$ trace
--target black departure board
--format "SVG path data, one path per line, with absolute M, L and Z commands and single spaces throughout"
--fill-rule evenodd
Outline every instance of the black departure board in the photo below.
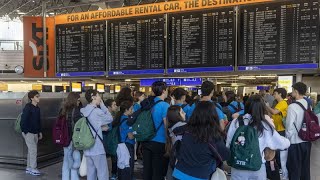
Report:
M 106 71 L 106 21 L 97 21 L 99 22 L 81 23 L 74 24 L 56 25 L 56 59 L 57 75 L 64 76 L 68 76 L 74 74 L 74 76 L 81 76 L 82 74 L 86 74 L 90 75 L 91 72 L 101 72 Z
M 229 7 L 227 8 L 215 9 L 203 11 L 172 14 L 169 15 L 169 45 L 168 43 L 169 60 L 168 64 L 169 68 L 191 68 L 204 67 L 227 66 L 232 66 L 234 62 L 235 28 L 234 20 L 235 20 L 233 7 Z
M 307 0 L 309 1 L 293 0 L 295 1 L 290 1 L 260 4 L 247 6 L 241 6 L 240 13 L 240 52 L 239 65 L 241 66 L 256 65 L 306 64 L 317 64 L 319 61 L 319 5 L 318 0 Z M 300 65 L 299 68 L 305 68 Z M 281 68 L 285 69 L 286 67 Z
M 108 75 L 131 74 L 140 74 L 151 73 L 149 74 L 157 73 L 156 69 L 160 70 L 159 73 L 163 73 L 165 68 L 164 65 L 164 47 L 165 43 L 164 39 L 165 27 L 165 19 L 163 15 L 158 15 L 156 16 L 148 16 L 114 20 L 110 20 L 107 25 L 108 31 L 108 36 L 107 40 L 108 48 L 108 61 L 110 70 Z

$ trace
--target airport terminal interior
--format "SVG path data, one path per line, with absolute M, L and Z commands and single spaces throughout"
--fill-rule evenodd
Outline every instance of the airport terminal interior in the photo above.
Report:
M 155 96 L 155 84 L 162 81 L 169 91 L 163 100 L 172 106 L 181 102 L 173 94 L 178 88 L 183 90 L 185 99 L 180 103 L 197 109 L 198 104 L 205 95 L 204 83 L 210 82 L 213 86 L 211 101 L 229 107 L 228 93 L 233 92 L 235 102 L 243 104 L 241 110 L 245 111 L 246 100 L 257 95 L 267 102 L 266 96 L 270 96 L 274 100 L 279 89 L 284 89 L 287 95 L 282 99 L 294 98 L 297 90 L 296 83 L 301 82 L 307 87 L 303 95 L 312 108 L 312 112 L 320 118 L 320 91 L 320 1 L 314 0 L 153 0 L 0 0 L 0 179 L 7 180 L 41 180 L 76 180 L 81 179 L 122 180 L 173 180 L 173 178 L 184 180 L 201 180 L 206 179 L 219 180 L 229 179 L 240 180 L 232 176 L 231 165 L 225 161 L 222 171 L 224 178 L 213 179 L 216 171 L 209 172 L 206 178 L 196 178 L 171 167 L 165 169 L 162 177 L 147 178 L 145 170 L 143 155 L 138 155 L 139 147 L 143 149 L 145 141 L 132 140 L 137 142 L 134 150 L 134 169 L 130 176 L 120 177 L 124 170 L 114 170 L 119 162 L 119 158 L 114 160 L 108 152 L 103 150 L 108 166 L 97 167 L 98 175 L 88 177 L 86 168 L 84 176 L 77 167 L 74 173 L 70 168 L 66 178 L 64 166 L 67 146 L 63 146 L 55 140 L 57 132 L 55 128 L 63 108 L 72 92 L 79 96 L 78 101 L 84 107 L 89 105 L 86 92 L 97 92 L 107 107 L 108 99 L 116 100 L 118 108 L 114 113 L 120 112 L 119 96 L 125 96 L 123 89 L 130 89 L 133 105 L 140 104 L 139 96 L 150 97 Z M 28 116 L 23 113 L 28 105 L 33 103 L 34 97 L 41 97 L 36 107 L 40 109 L 41 139 L 36 132 L 36 167 L 30 167 L 31 146 L 21 124 L 22 132 L 16 130 L 18 119 L 24 120 Z M 277 166 L 275 174 L 264 171 L 268 177 L 258 176 L 247 180 L 276 180 L 289 179 L 287 170 L 280 156 L 282 151 L 290 152 L 292 145 L 284 150 L 272 149 L 276 156 L 263 164 L 271 166 L 271 172 Z M 310 161 L 306 180 L 320 180 L 320 140 L 310 142 Z M 265 110 L 272 119 L 274 110 L 266 111 L 273 108 L 284 117 L 271 100 Z M 109 169 L 107 175 L 103 177 L 99 175 L 99 169 Z M 80 158 L 85 157 L 86 152 L 77 150 Z M 81 166 L 87 167 L 89 157 L 86 162 L 80 159 Z M 30 97 L 30 92 L 38 92 L 38 95 Z M 165 130 L 166 125 L 160 124 L 166 133 L 173 133 Z M 168 167 L 168 160 L 163 159 L 163 164 Z M 177 175 L 177 170 L 184 175 Z M 96 136 L 95 143 L 100 142 Z M 89 94 L 94 101 L 93 93 Z M 185 112 L 188 118 L 192 116 Z M 277 162 L 279 156 L 281 163 Z M 158 128 L 155 137 L 158 136 Z

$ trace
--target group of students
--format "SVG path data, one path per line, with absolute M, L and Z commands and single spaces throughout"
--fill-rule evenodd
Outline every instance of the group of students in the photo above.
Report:
M 98 136 L 102 137 L 114 127 L 119 127 L 120 133 L 120 141 L 128 151 L 130 158 L 129 167 L 121 167 L 119 156 L 111 156 L 112 168 L 110 179 L 134 179 L 134 165 L 137 149 L 142 149 L 143 171 L 143 180 L 177 179 L 182 180 L 208 180 L 215 173 L 217 168 L 224 169 L 225 161 L 231 164 L 231 180 L 256 180 L 275 179 L 280 179 L 279 170 L 281 168 L 283 177 L 291 180 L 310 179 L 310 160 L 311 142 L 304 141 L 299 137 L 298 133 L 301 128 L 304 117 L 304 110 L 300 105 L 307 109 L 309 105 L 304 96 L 308 88 L 304 83 L 298 82 L 292 86 L 293 90 L 292 95 L 296 103 L 289 104 L 286 100 L 287 92 L 282 88 L 275 89 L 273 93 L 275 100 L 274 106 L 266 102 L 265 94 L 259 95 L 253 95 L 247 98 L 244 104 L 237 99 L 235 93 L 231 91 L 225 93 L 224 102 L 217 103 L 214 97 L 214 84 L 209 81 L 203 82 L 201 89 L 202 93 L 201 98 L 187 103 L 188 92 L 181 88 L 175 89 L 170 95 L 173 99 L 169 103 L 165 101 L 169 96 L 167 84 L 159 81 L 153 83 L 152 88 L 153 96 L 149 98 L 154 102 L 151 112 L 156 132 L 154 137 L 148 141 L 136 143 L 135 132 L 128 122 L 133 113 L 141 109 L 141 103 L 146 98 L 144 94 L 140 92 L 133 93 L 130 88 L 122 88 L 115 100 L 108 100 L 104 103 L 96 90 L 89 90 L 84 94 L 88 103 L 85 107 L 81 107 L 79 94 L 70 92 L 59 114 L 66 115 L 71 136 L 75 122 L 84 115 L 92 125 Z M 38 139 L 42 139 L 40 117 L 40 111 L 37 105 L 39 101 L 39 93 L 32 91 L 27 94 L 31 101 L 23 110 L 21 125 L 22 131 L 28 147 L 28 163 L 26 172 L 35 175 L 41 174 L 36 168 L 36 146 Z M 239 128 L 245 126 L 255 128 L 259 149 L 258 156 L 252 156 L 250 161 L 259 162 L 253 170 L 242 168 L 229 162 L 237 158 L 232 149 L 235 144 L 242 145 L 253 142 L 249 139 L 245 139 L 243 135 L 235 137 Z M 94 146 L 84 152 L 87 162 L 87 180 L 109 180 L 107 157 L 103 142 L 96 137 Z M 62 179 L 79 180 L 78 171 L 81 161 L 80 152 L 73 148 L 72 141 L 69 146 L 64 148 L 64 158 L 62 172 Z M 276 153 L 275 158 L 269 158 L 268 150 Z M 244 162 L 235 162 L 242 166 Z

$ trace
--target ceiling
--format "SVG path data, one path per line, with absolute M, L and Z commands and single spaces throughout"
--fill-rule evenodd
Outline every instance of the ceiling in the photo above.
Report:
M 112 8 L 142 4 L 152 3 L 159 2 L 159 0 L 0 0 L 0 18 L 7 18 L 8 20 L 12 20 L 16 18 L 20 18 L 24 16 L 41 16 L 42 12 L 42 6 L 43 2 L 46 2 L 47 15 L 52 16 L 60 14 L 64 14 L 80 12 L 93 11 L 100 9 Z M 160 0 L 161 1 L 165 0 Z

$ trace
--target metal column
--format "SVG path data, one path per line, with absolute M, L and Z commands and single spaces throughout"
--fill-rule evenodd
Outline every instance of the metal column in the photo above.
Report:
M 44 61 L 43 65 L 44 73 L 44 77 L 47 77 L 47 69 L 48 65 L 47 58 L 47 32 L 46 27 L 47 29 L 46 22 L 46 1 L 43 1 L 42 4 L 42 10 L 43 26 L 43 61 Z

